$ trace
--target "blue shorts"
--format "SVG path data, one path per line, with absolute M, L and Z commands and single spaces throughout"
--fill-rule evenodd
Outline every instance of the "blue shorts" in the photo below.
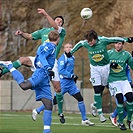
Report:
M 44 98 L 52 100 L 52 95 L 50 87 L 50 83 L 49 76 L 48 76 L 46 71 L 42 68 L 37 68 L 39 69 L 36 69 L 32 75 L 28 80 L 31 82 L 32 86 L 32 90 L 35 90 L 36 96 L 36 101 L 38 101 L 42 98 Z
M 61 89 L 63 95 L 68 92 L 71 96 L 78 93 L 79 92 L 81 91 L 77 88 L 77 87 L 74 81 L 75 80 L 69 79 L 67 79 L 63 78 L 65 79 L 60 79 Z

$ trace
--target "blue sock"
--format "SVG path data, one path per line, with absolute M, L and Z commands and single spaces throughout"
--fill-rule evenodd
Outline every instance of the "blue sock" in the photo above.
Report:
M 86 120 L 87 119 L 86 115 L 86 111 L 84 102 L 82 101 L 83 102 L 78 102 L 78 106 L 81 113 L 82 119 L 82 120 Z
M 45 109 L 45 106 L 43 105 L 38 108 L 36 110 L 38 114 Z
M 13 69 L 15 70 L 11 71 L 11 73 L 15 81 L 19 84 L 23 82 L 24 82 L 24 77 L 19 71 L 14 68 Z M 12 70 L 12 69 L 11 68 L 11 70 Z
M 116 108 L 111 116 L 113 117 L 111 118 L 116 118 L 118 114 L 117 108 Z
M 52 120 L 52 111 L 50 110 L 44 110 L 43 118 L 44 126 L 44 132 L 42 133 L 49 133 L 50 132 L 50 128 Z

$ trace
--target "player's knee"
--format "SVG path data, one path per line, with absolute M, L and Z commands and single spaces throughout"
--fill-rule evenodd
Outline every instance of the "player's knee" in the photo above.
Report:
M 73 96 L 78 102 L 82 102 L 83 100 L 83 98 L 80 92 L 79 92 L 74 95 Z
M 21 63 L 21 64 L 25 64 L 25 58 L 27 57 L 20 57 L 19 60 Z
M 95 94 L 100 94 L 102 91 L 102 86 L 100 85 L 96 86 L 94 86 L 94 90 Z
M 19 84 L 19 85 L 23 90 L 27 90 L 32 88 L 32 84 L 27 80 L 28 81 L 25 81 Z
M 123 94 L 121 93 L 117 94 L 116 93 L 116 98 L 118 102 L 118 104 L 123 104 L 124 101 Z
M 129 92 L 125 94 L 126 99 L 128 102 L 132 102 L 133 100 L 133 93 L 131 92 Z
M 60 82 L 58 81 L 52 81 L 53 87 L 54 87 L 54 91 L 58 93 L 59 92 L 61 92 Z
M 32 66 L 32 62 L 30 58 L 28 57 L 20 57 L 19 60 L 20 61 L 22 65 L 28 66 Z

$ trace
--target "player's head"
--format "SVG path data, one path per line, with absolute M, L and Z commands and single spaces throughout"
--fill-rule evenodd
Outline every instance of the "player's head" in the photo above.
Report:
M 54 19 L 55 23 L 59 26 L 63 26 L 64 22 L 64 18 L 61 16 L 56 16 Z
M 52 42 L 57 42 L 58 43 L 60 38 L 59 34 L 57 30 L 55 30 L 51 31 L 48 35 L 49 41 Z
M 90 30 L 89 32 L 88 30 L 84 36 L 85 38 L 88 42 L 90 46 L 94 46 L 92 45 L 96 44 L 97 38 L 98 40 L 98 35 L 97 34 L 94 30 Z
M 67 42 L 64 46 L 64 50 L 67 54 L 68 53 L 70 52 L 72 48 L 72 44 L 68 43 Z
M 120 42 L 115 43 L 115 48 L 117 52 L 121 51 L 122 50 L 124 45 L 124 41 Z

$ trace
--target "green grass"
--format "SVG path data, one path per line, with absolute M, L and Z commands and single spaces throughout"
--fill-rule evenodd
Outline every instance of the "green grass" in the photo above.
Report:
M 95 123 L 95 126 L 85 126 L 81 125 L 81 118 L 80 114 L 65 114 L 66 122 L 65 124 L 61 124 L 59 121 L 59 119 L 56 113 L 53 113 L 53 118 L 52 122 L 51 131 L 54 133 L 111 133 L 115 132 L 119 133 L 124 132 L 131 132 L 131 130 L 122 131 L 119 129 L 115 127 L 113 127 L 108 118 L 110 116 L 106 115 L 107 121 L 104 123 L 100 123 L 99 119 L 98 117 L 94 117 L 90 115 L 86 115 L 91 119 L 91 121 Z M 0 133 L 43 133 L 43 125 L 42 116 L 43 114 L 38 115 L 36 122 L 31 119 L 31 113 L 23 112 L 1 112 L 0 117 Z

